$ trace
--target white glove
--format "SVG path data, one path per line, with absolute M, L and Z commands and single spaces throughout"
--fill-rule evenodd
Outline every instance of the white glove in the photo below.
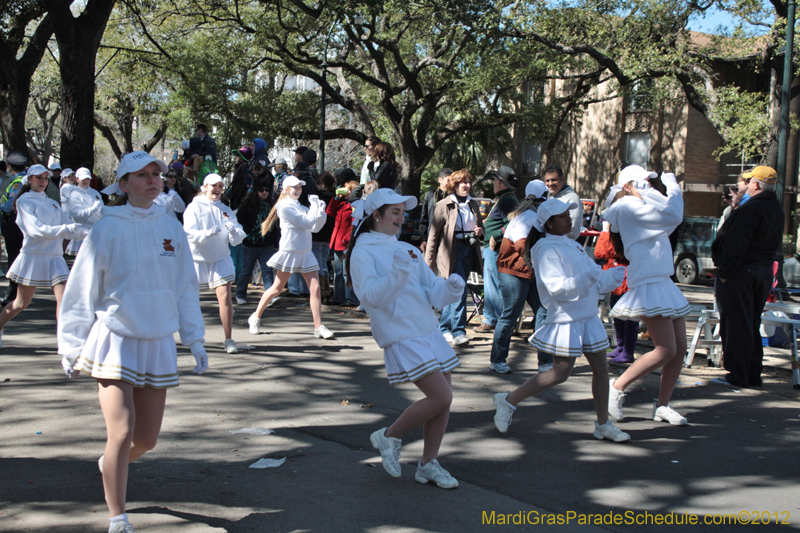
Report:
M 612 278 L 618 286 L 622 284 L 625 278 L 626 271 L 626 267 L 622 266 L 618 266 L 610 269 L 611 271 Z
M 407 250 L 403 249 L 396 249 L 393 254 L 393 261 L 397 266 L 406 267 L 410 265 L 412 259 Z
M 69 361 L 68 357 L 62 357 L 62 366 L 68 378 L 72 379 L 78 376 L 79 370 L 74 370 L 74 363 Z
M 71 223 L 66 225 L 68 233 L 72 233 L 72 234 L 76 233 L 81 229 L 81 225 L 78 223 Z
M 661 176 L 661 180 L 664 185 L 671 184 L 669 183 L 677 185 L 677 180 L 675 174 L 671 172 L 663 172 Z
M 224 225 L 226 229 L 229 233 L 233 233 L 234 231 L 234 226 L 232 222 L 228 221 L 227 220 L 224 224 Z
M 199 375 L 203 373 L 208 367 L 208 356 L 204 347 L 200 342 L 196 342 L 190 348 L 193 355 L 196 361 L 196 366 L 193 370 L 193 372 Z
M 97 199 L 92 206 L 92 211 L 96 212 L 100 210 L 101 210 L 104 205 L 102 201 L 103 200 Z
M 447 280 L 447 284 L 456 292 L 461 292 L 465 289 L 466 284 L 464 280 L 459 274 L 454 273 L 449 276 Z
M 310 204 L 314 204 L 319 203 L 320 200 L 318 196 L 316 195 L 308 195 L 308 199 Z

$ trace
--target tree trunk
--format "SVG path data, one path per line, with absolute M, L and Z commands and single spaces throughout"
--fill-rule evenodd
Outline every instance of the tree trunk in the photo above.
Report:
M 30 77 L 21 76 L 23 79 L 10 80 L 6 78 L 3 83 L 4 87 L 0 91 L 0 126 L 6 153 L 10 150 L 18 150 L 27 156 L 29 155 L 26 139 L 25 119 L 30 91 Z

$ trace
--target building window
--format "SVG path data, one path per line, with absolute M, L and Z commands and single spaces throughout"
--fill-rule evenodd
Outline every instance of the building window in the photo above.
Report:
M 521 165 L 522 163 L 522 176 L 534 176 L 538 175 L 541 169 L 541 163 L 542 147 L 541 143 L 534 143 L 524 142 Z
M 652 110 L 652 90 L 653 84 L 652 80 L 643 80 L 635 82 L 628 97 L 628 112 L 647 111 Z
M 644 132 L 632 132 L 626 134 L 626 166 L 634 164 L 647 168 L 650 157 L 650 146 L 651 138 L 650 133 Z

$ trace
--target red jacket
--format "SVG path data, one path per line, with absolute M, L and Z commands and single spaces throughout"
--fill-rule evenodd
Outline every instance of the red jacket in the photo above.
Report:
M 594 254 L 596 259 L 602 260 L 606 261 L 602 270 L 607 270 L 613 267 L 620 266 L 628 266 L 627 262 L 618 262 L 616 254 L 610 239 L 610 233 L 607 231 L 602 231 L 595 245 Z M 612 294 L 617 295 L 621 295 L 628 291 L 627 280 L 627 274 L 621 286 L 614 290 Z
M 345 251 L 350 240 L 352 224 L 352 211 L 351 204 L 345 200 L 337 198 L 333 198 L 328 205 L 326 209 L 326 214 L 330 217 L 335 217 L 335 222 L 330 241 L 330 248 L 335 251 Z

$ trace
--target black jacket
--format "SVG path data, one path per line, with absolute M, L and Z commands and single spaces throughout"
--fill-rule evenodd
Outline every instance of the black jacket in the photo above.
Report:
M 754 196 L 742 206 L 732 212 L 718 232 L 715 240 L 712 244 L 712 258 L 719 271 L 719 278 L 728 279 L 742 266 L 752 265 L 771 267 L 775 258 L 776 251 L 781 248 L 784 223 L 784 213 L 774 191 L 765 191 Z
M 398 179 L 397 168 L 386 162 L 381 162 L 377 167 L 375 162 L 371 162 L 369 166 L 370 180 L 374 180 L 378 182 L 379 188 L 388 188 L 393 190 L 397 188 Z
M 421 242 L 427 242 L 427 239 L 431 222 L 433 218 L 434 209 L 437 202 L 443 199 L 446 195 L 446 193 L 437 187 L 437 189 L 432 191 L 427 192 L 423 200 L 420 217 L 419 229 L 421 240 Z
M 331 238 L 335 224 L 335 217 L 328 216 L 324 225 L 317 233 L 312 233 L 312 242 L 323 242 L 327 244 L 330 243 Z M 320 187 L 317 192 L 319 199 L 323 201 L 327 208 L 334 196 L 334 192 Z
M 210 155 L 212 159 L 215 164 L 217 163 L 217 149 L 215 140 L 206 134 L 200 141 L 200 148 L 199 153 L 205 160 L 205 157 Z

